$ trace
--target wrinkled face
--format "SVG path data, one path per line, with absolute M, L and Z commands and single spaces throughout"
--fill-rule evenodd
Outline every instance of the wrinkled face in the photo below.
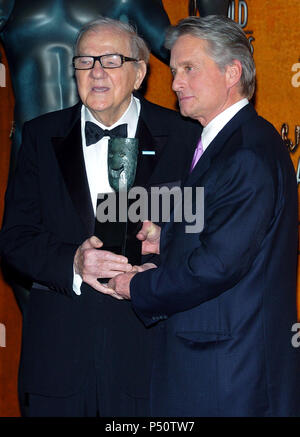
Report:
M 207 42 L 191 35 L 184 35 L 178 38 L 171 51 L 170 67 L 174 78 L 172 87 L 177 95 L 182 115 L 190 117 L 199 121 L 204 126 L 228 106 L 228 102 L 230 87 L 226 70 L 222 72 L 217 65 L 209 56 L 206 50 Z
M 78 92 L 83 104 L 88 107 L 97 120 L 108 126 L 114 124 L 122 115 L 126 111 L 131 99 L 131 94 L 133 90 L 138 89 L 146 73 L 146 66 L 143 60 L 138 63 L 132 62 L 125 62 L 120 68 L 110 69 L 103 69 L 97 60 L 92 70 L 76 70 L 76 76 Z M 106 54 L 121 54 L 128 57 L 132 57 L 128 35 L 108 27 L 91 30 L 84 34 L 79 44 L 77 55 L 85 55 L 98 56 Z
M 108 147 L 108 172 L 109 182 L 112 188 L 116 191 L 122 190 L 124 189 L 129 190 L 133 184 L 135 179 L 138 150 L 138 138 L 115 138 L 109 140 Z

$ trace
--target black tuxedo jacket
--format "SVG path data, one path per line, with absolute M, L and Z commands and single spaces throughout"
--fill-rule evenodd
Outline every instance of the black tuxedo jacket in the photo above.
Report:
M 73 107 L 41 116 L 24 124 L 23 141 L 19 154 L 16 172 L 7 189 L 4 224 L 0 236 L 1 254 L 10 265 L 34 283 L 30 293 L 29 306 L 24 319 L 20 380 L 22 392 L 36 393 L 51 396 L 67 396 L 77 392 L 83 385 L 90 369 L 97 367 L 103 377 L 102 383 L 109 387 L 114 385 L 131 396 L 144 397 L 148 396 L 148 383 L 151 366 L 152 331 L 146 329 L 134 313 L 129 301 L 119 301 L 99 293 L 83 283 L 81 296 L 77 296 L 72 289 L 74 255 L 79 245 L 93 234 L 95 219 L 91 202 L 85 169 L 81 141 L 80 113 L 81 103 Z M 201 132 L 198 124 L 183 119 L 178 113 L 155 105 L 141 98 L 141 111 L 136 135 L 139 139 L 139 154 L 135 185 L 146 187 L 181 181 L 187 174 L 194 149 Z M 155 150 L 155 155 L 142 155 L 142 150 Z

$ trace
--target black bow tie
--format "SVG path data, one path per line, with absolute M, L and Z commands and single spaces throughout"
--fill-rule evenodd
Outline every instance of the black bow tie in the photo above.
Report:
M 127 124 L 122 124 L 117 126 L 113 129 L 109 130 L 106 129 L 104 130 L 93 122 L 87 121 L 85 125 L 86 145 L 88 146 L 96 143 L 105 136 L 108 136 L 112 138 L 119 137 L 127 137 Z

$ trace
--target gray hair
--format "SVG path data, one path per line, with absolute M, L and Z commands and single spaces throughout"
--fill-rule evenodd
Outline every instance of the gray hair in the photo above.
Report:
M 136 59 L 145 61 L 146 65 L 149 61 L 150 51 L 147 46 L 145 42 L 137 33 L 135 29 L 132 25 L 110 18 L 101 16 L 96 19 L 84 25 L 81 29 L 77 37 L 75 48 L 75 55 L 78 55 L 78 50 L 80 42 L 82 38 L 88 31 L 92 30 L 97 31 L 104 27 L 116 30 L 117 31 L 126 34 L 129 38 L 131 50 L 131 56 Z
M 242 66 L 242 73 L 240 81 L 240 88 L 241 94 L 249 99 L 253 96 L 255 88 L 255 78 L 256 72 L 250 44 L 245 34 L 240 26 L 232 20 L 227 17 L 219 15 L 210 15 L 205 17 L 189 17 L 179 21 L 177 25 L 171 27 L 167 30 L 165 42 L 165 47 L 170 50 L 173 46 L 178 38 L 183 35 L 191 35 L 207 42 L 207 53 L 214 61 L 218 66 L 221 71 L 224 71 L 225 67 L 232 64 L 235 59 L 240 61 Z

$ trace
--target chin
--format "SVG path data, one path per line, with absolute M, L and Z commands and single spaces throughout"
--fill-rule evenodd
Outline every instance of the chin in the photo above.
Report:
M 185 117 L 193 118 L 192 114 L 188 111 L 180 110 L 181 115 Z
M 109 105 L 97 103 L 92 103 L 94 104 L 88 104 L 86 105 L 91 111 L 100 112 L 106 111 L 109 107 Z
M 180 111 L 182 115 L 186 116 L 190 116 L 191 112 L 192 112 L 190 108 L 187 107 L 187 105 L 179 105 L 180 107 Z
M 95 98 L 94 96 L 91 98 L 87 98 L 86 101 L 86 106 L 94 110 L 101 110 L 105 109 L 110 106 L 111 102 L 107 101 L 107 99 L 99 97 L 96 96 Z

